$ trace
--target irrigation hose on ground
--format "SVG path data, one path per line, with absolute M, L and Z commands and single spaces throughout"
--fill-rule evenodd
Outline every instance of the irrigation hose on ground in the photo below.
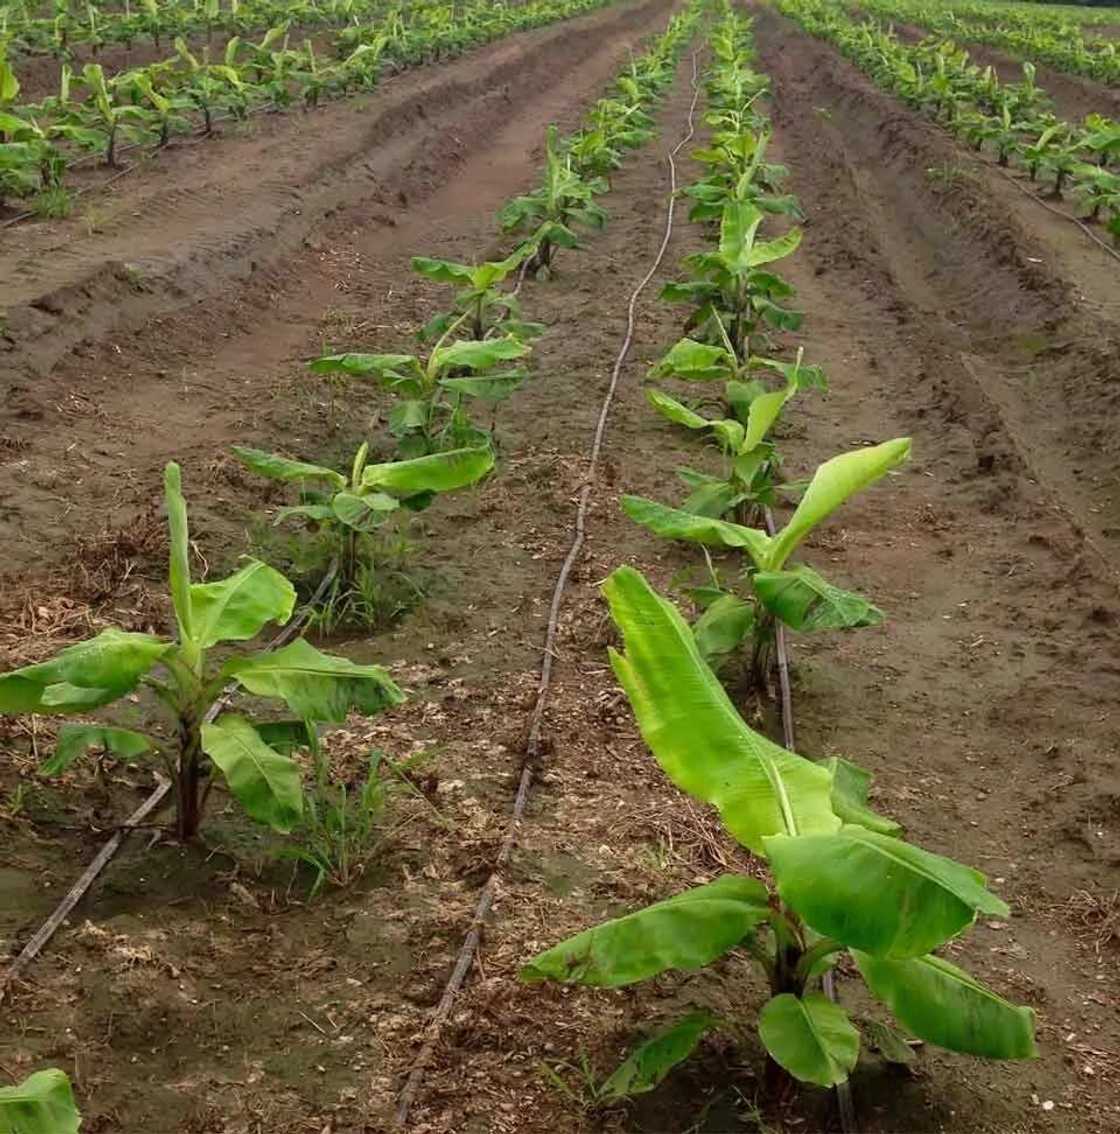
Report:
M 160 806 L 171 789 L 172 782 L 157 775 L 157 786 L 133 813 L 119 826 L 40 928 L 31 938 L 0 979 L 0 1004 L 4 1000 L 9 989 L 22 972 L 38 955 L 118 850 L 129 832 L 139 826 L 145 818 Z M 301 628 L 334 580 L 338 569 L 338 560 L 333 560 L 315 592 L 290 621 L 268 644 L 266 649 L 275 650 L 287 643 Z M 236 682 L 231 682 L 204 717 L 204 723 L 212 722 L 226 706 L 238 687 Z
M 652 264 L 630 295 L 627 310 L 627 330 L 613 366 L 611 378 L 599 412 L 590 453 L 587 473 L 578 501 L 571 544 L 556 579 L 549 612 L 539 680 L 518 787 L 503 842 L 489 876 L 479 896 L 472 921 L 440 1001 L 427 1028 L 427 1036 L 400 1095 L 396 1117 L 399 1126 L 405 1125 L 452 1007 L 476 953 L 485 921 L 492 906 L 497 884 L 511 854 L 524 813 L 540 754 L 543 720 L 550 692 L 560 611 L 570 575 L 585 542 L 587 514 L 598 471 L 598 464 L 609 416 L 624 365 L 632 345 L 637 301 L 662 263 L 673 232 L 677 184 L 675 157 L 695 134 L 694 118 L 699 92 L 696 51 L 692 57 L 692 100 L 688 111 L 688 130 L 666 155 L 670 178 L 665 231 Z

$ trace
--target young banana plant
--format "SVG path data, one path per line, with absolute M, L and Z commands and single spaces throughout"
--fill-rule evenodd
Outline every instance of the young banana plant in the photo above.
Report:
M 780 301 L 794 295 L 792 286 L 764 266 L 785 258 L 799 248 L 802 230 L 793 228 L 773 240 L 760 240 L 757 235 L 765 213 L 752 201 L 730 201 L 723 207 L 718 249 L 689 255 L 684 261 L 694 277 L 691 281 L 667 283 L 660 295 L 669 302 L 694 304 L 695 309 L 685 324 L 686 331 L 711 344 L 727 344 L 738 359 L 750 356 L 751 340 L 763 322 L 784 330 L 797 330 L 803 316 L 781 305 Z
M 177 632 L 174 640 L 109 628 L 88 641 L 66 648 L 53 659 L 0 675 L 0 715 L 33 713 L 82 717 L 147 688 L 164 712 L 164 727 L 150 733 L 88 720 L 61 728 L 55 752 L 42 767 L 45 774 L 58 774 L 89 751 L 109 752 L 129 760 L 154 758 L 161 763 L 174 784 L 177 836 L 186 841 L 196 837 L 217 771 L 251 818 L 281 832 L 290 831 L 302 812 L 301 772 L 289 753 L 315 741 L 313 722 L 342 722 L 352 709 L 371 715 L 403 701 L 403 695 L 384 669 L 321 653 L 302 638 L 270 652 L 236 652 L 220 661 L 211 656 L 216 646 L 253 640 L 271 622 L 283 625 L 291 619 L 297 594 L 283 574 L 253 558 L 233 575 L 219 582 L 192 583 L 188 523 L 179 467 L 172 462 L 165 471 L 165 494 L 170 536 L 169 586 Z M 284 702 L 294 716 L 289 720 L 261 723 L 228 710 L 207 720 L 230 681 L 253 695 Z
M 693 489 L 682 510 L 716 519 L 733 512 L 746 525 L 760 522 L 759 509 L 774 504 L 780 458 L 769 435 L 787 402 L 800 390 L 828 388 L 821 368 L 804 364 L 802 350 L 793 363 L 767 358 L 749 358 L 741 364 L 729 347 L 716 347 L 686 339 L 679 341 L 651 371 L 653 378 L 676 377 L 687 381 L 722 382 L 724 404 L 722 417 L 708 418 L 657 388 L 647 388 L 647 398 L 654 409 L 669 421 L 692 430 L 706 432 L 717 440 L 725 459 L 724 476 L 716 477 L 686 469 L 680 470 L 681 478 Z M 766 371 L 781 375 L 785 380 L 784 388 L 772 391 L 758 376 Z
M 339 562 L 331 602 L 344 601 L 353 593 L 362 562 L 362 539 L 375 533 L 402 507 L 415 513 L 429 506 L 436 495 L 475 484 L 493 468 L 494 458 L 490 448 L 468 448 L 436 453 L 408 460 L 368 464 L 369 443 L 362 443 L 354 458 L 349 476 L 329 468 L 242 446 L 232 448 L 237 459 L 255 473 L 273 479 L 301 485 L 300 503 L 278 510 L 276 523 L 295 517 L 317 524 L 330 535 Z
M 750 677 L 755 688 L 765 688 L 776 619 L 794 631 L 837 630 L 878 624 L 883 618 L 882 612 L 862 596 L 839 589 L 803 563 L 789 567 L 787 560 L 808 535 L 846 501 L 909 458 L 910 439 L 902 438 L 835 456 L 817 468 L 788 523 L 772 537 L 760 529 L 700 515 L 632 495 L 622 497 L 623 511 L 658 536 L 698 543 L 706 548 L 738 550 L 746 555 L 742 579 L 746 594 L 704 592 L 707 608 L 694 626 L 698 648 L 706 658 L 718 663 L 729 657 L 749 638 L 753 638 Z
M 518 297 L 498 286 L 535 250 L 531 244 L 523 244 L 504 260 L 473 265 L 425 257 L 413 257 L 411 263 L 414 270 L 432 281 L 453 285 L 460 289 L 455 295 L 453 309 L 435 315 L 419 332 L 418 337 L 422 344 L 438 340 L 456 323 L 468 338 L 479 341 L 495 336 L 511 336 L 521 341 L 532 340 L 544 332 L 544 325 L 521 320 Z
M 789 215 L 801 220 L 802 214 L 796 196 L 777 192 L 789 171 L 783 166 L 764 161 L 769 134 L 742 129 L 717 136 L 710 147 L 695 151 L 692 156 L 710 168 L 709 174 L 683 191 L 695 201 L 688 218 L 693 221 L 720 221 L 728 205 L 750 203 L 767 213 Z
M 452 337 L 470 322 L 474 312 L 467 310 L 458 315 L 443 331 L 426 358 L 417 355 L 348 353 L 324 356 L 310 363 L 312 373 L 337 374 L 373 379 L 398 400 L 389 413 L 388 426 L 402 456 L 411 457 L 470 446 L 489 445 L 491 435 L 471 420 L 466 404 L 474 399 L 495 405 L 510 396 L 524 381 L 527 371 L 518 368 L 500 369 L 504 364 L 526 357 L 532 348 L 513 334 L 481 340 L 456 340 Z
M 546 139 L 546 171 L 544 184 L 533 193 L 511 199 L 499 212 L 499 222 L 504 232 L 526 232 L 534 250 L 532 266 L 538 279 L 547 279 L 551 273 L 555 250 L 559 248 L 577 248 L 579 244 L 575 226 L 602 229 L 606 222 L 606 213 L 593 199 L 595 195 L 606 191 L 606 183 L 599 177 L 584 178 L 575 168 L 570 153 L 563 153 L 559 145 L 557 128 L 550 124 Z
M 532 958 L 521 970 L 521 979 L 617 989 L 673 971 L 691 973 L 735 952 L 759 966 L 771 994 L 757 1015 L 758 1034 L 770 1059 L 796 1080 L 829 1088 L 847 1079 L 859 1059 L 860 1033 L 847 1011 L 820 992 L 821 975 L 846 954 L 868 988 L 910 1034 L 948 1050 L 991 1059 L 1029 1059 L 1036 1055 L 1032 1009 L 1011 1004 L 935 952 L 967 930 L 979 916 L 1006 918 L 1010 912 L 979 872 L 904 841 L 899 826 L 867 806 L 871 774 L 839 757 L 817 764 L 773 743 L 744 722 L 705 661 L 688 626 L 673 605 L 656 593 L 641 574 L 626 566 L 612 573 L 603 589 L 625 648 L 610 659 L 653 756 L 677 788 L 716 808 L 731 837 L 768 864 L 771 886 L 747 875 L 727 874 L 621 917 L 591 927 Z M 637 1047 L 599 1090 L 608 1101 L 652 1089 L 713 1029 L 737 1024 L 706 1011 L 694 1011 Z

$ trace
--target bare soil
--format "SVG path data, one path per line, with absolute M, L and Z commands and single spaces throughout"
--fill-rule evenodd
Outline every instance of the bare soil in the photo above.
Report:
M 981 867 L 1014 908 L 1011 921 L 982 923 L 953 955 L 1039 1015 L 1041 1060 L 999 1066 L 924 1052 L 914 1074 L 894 1073 L 868 1052 L 852 1084 L 862 1131 L 1113 1131 L 1120 1122 L 1120 1003 L 1115 870 L 1120 861 L 1120 777 L 1116 774 L 1119 607 L 1113 564 L 1120 523 L 1116 478 L 1116 264 L 929 124 L 878 91 L 832 50 L 767 10 L 756 17 L 761 67 L 773 77 L 774 146 L 809 217 L 801 252 L 784 264 L 808 315 L 800 342 L 830 373 L 830 393 L 800 400 L 782 442 L 793 476 L 842 448 L 912 434 L 914 461 L 819 533 L 806 557 L 887 609 L 885 627 L 793 642 L 800 751 L 814 758 L 844 753 L 877 772 L 877 806 L 899 818 L 921 844 Z M 413 696 L 398 712 L 335 732 L 329 747 L 339 774 L 353 774 L 371 746 L 424 759 L 391 805 L 384 849 L 358 886 L 306 901 L 307 880 L 219 799 L 202 849 L 136 835 L 4 1006 L 0 1064 L 14 1074 L 51 1060 L 74 1074 L 90 1132 L 384 1131 L 500 843 L 521 763 L 551 588 L 566 548 L 595 418 L 625 326 L 625 301 L 661 242 L 668 177 L 662 155 L 684 132 L 691 95 L 687 60 L 659 117 L 660 137 L 614 177 L 608 230 L 562 260 L 558 280 L 526 285 L 525 311 L 551 328 L 535 352 L 534 377 L 501 413 L 502 470 L 480 491 L 439 501 L 414 534 L 428 599 L 391 630 L 334 646 L 390 665 Z M 75 635 L 99 605 L 74 598 L 69 541 L 142 516 L 168 455 L 183 459 L 200 549 L 217 565 L 241 551 L 252 514 L 276 503 L 222 459 L 230 440 L 277 446 L 311 459 L 345 451 L 382 410 L 359 386 L 341 394 L 334 414 L 300 362 L 323 347 L 401 346 L 443 294 L 407 271 L 411 253 L 464 258 L 497 253 L 493 209 L 534 180 L 544 122 L 572 123 L 639 37 L 662 24 L 669 4 L 622 7 L 501 45 L 379 91 L 364 111 L 345 105 L 279 128 L 291 145 L 228 138 L 229 209 L 205 212 L 192 192 L 164 221 L 166 257 L 143 293 L 120 290 L 65 301 L 52 327 L 14 338 L 19 378 L 2 485 L 13 577 L 5 645 L 14 658 L 44 647 L 45 630 Z M 694 556 L 646 537 L 616 507 L 623 491 L 676 500 L 675 466 L 704 462 L 693 441 L 650 414 L 640 385 L 647 365 L 679 332 L 678 314 L 655 295 L 701 238 L 680 209 L 664 267 L 638 304 L 637 338 L 613 409 L 584 552 L 563 609 L 544 762 L 482 945 L 413 1112 L 413 1129 L 429 1132 L 834 1130 L 825 1095 L 782 1105 L 766 1096 L 752 1018 L 762 991 L 738 962 L 613 993 L 521 987 L 515 971 L 533 951 L 597 919 L 733 869 L 758 870 L 704 812 L 670 789 L 642 745 L 604 657 L 612 635 L 596 586 L 618 563 L 633 562 L 670 589 Z M 32 777 L 32 747 L 50 740 L 13 727 L 0 754 L 0 933 L 14 952 L 148 783 L 138 770 L 115 766 L 52 783 Z M 688 1005 L 705 1005 L 741 1023 L 632 1109 L 585 1109 L 580 1062 L 605 1073 L 640 1033 Z M 158 622 L 142 576 L 159 577 L 156 537 L 128 549 L 136 564 L 107 605 Z M 376 182 L 358 176 L 352 154 L 377 107 L 398 96 L 414 109 L 370 147 Z M 239 194 L 268 175 L 292 184 L 288 209 L 262 194 L 257 222 Z M 131 249 L 125 226 L 81 246 L 85 264 Z M 490 97 L 480 59 L 495 57 L 510 101 Z M 165 184 L 203 186 L 201 164 L 162 171 Z M 56 341 L 72 307 L 84 345 Z M 135 243 L 155 248 L 161 225 L 139 221 Z M 327 148 L 337 162 L 315 189 L 314 164 Z M 446 80 L 475 93 L 422 99 Z M 841 979 L 841 998 L 862 1013 L 855 980 Z M 772 713 L 745 704 L 756 725 L 773 728 Z

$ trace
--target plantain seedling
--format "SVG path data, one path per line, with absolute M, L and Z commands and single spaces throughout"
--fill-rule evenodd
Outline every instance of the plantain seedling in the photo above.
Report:
M 774 537 L 756 528 L 699 515 L 636 496 L 623 496 L 622 505 L 628 516 L 660 537 L 698 543 L 708 548 L 746 552 L 742 579 L 745 594 L 705 592 L 706 609 L 695 626 L 698 647 L 707 660 L 722 661 L 735 653 L 748 638 L 753 640 L 749 677 L 753 688 L 765 689 L 776 619 L 794 631 L 833 630 L 880 624 L 884 615 L 863 597 L 837 588 L 806 565 L 787 566 L 788 559 L 805 538 L 847 500 L 909 458 L 910 439 L 902 438 L 835 456 L 818 467 L 791 518 Z
M 575 168 L 571 154 L 561 152 L 556 126 L 550 124 L 546 139 L 546 171 L 544 184 L 533 193 L 513 198 L 500 210 L 498 219 L 503 232 L 525 232 L 534 249 L 531 265 L 538 279 L 547 279 L 551 273 L 556 248 L 576 248 L 580 244 L 574 229 L 578 226 L 601 230 L 606 223 L 606 212 L 592 200 L 595 194 L 606 191 L 606 183 L 599 177 L 584 178 Z
M 756 1018 L 761 1041 L 772 1062 L 799 1082 L 831 1087 L 846 1080 L 859 1059 L 860 1033 L 845 1009 L 820 992 L 821 976 L 847 953 L 869 990 L 911 1035 L 948 1050 L 991 1059 L 1035 1058 L 1033 1011 L 1010 1003 L 935 952 L 958 937 L 981 916 L 1006 919 L 1010 911 L 977 871 L 904 841 L 900 826 L 867 806 L 871 774 L 839 757 L 817 764 L 775 744 L 746 724 L 701 655 L 693 635 L 677 610 L 632 569 L 624 566 L 610 575 L 603 589 L 625 648 L 610 659 L 653 756 L 677 788 L 716 808 L 731 837 L 768 864 L 772 884 L 741 874 L 729 874 L 585 930 L 530 959 L 520 979 L 618 989 L 673 971 L 691 973 L 735 953 L 761 970 L 771 993 Z M 692 1011 L 636 1048 L 601 1089 L 614 1098 L 650 1091 L 721 1021 L 707 1011 Z M 741 1003 L 741 989 L 729 989 L 728 1003 Z
M 369 445 L 363 443 L 354 457 L 349 477 L 333 469 L 237 445 L 232 452 L 250 470 L 273 479 L 301 485 L 300 503 L 279 510 L 275 522 L 296 518 L 316 524 L 326 532 L 338 563 L 336 577 L 324 607 L 343 611 L 352 606 L 362 572 L 368 567 L 370 557 L 363 554 L 363 542 L 380 530 L 402 508 L 415 513 L 430 506 L 436 495 L 472 485 L 491 471 L 495 460 L 489 448 L 468 448 L 442 452 L 404 461 L 367 464 Z
M 496 336 L 511 336 L 522 341 L 534 339 L 544 332 L 544 324 L 522 321 L 517 296 L 499 286 L 535 250 L 531 244 L 523 244 L 504 260 L 472 265 L 425 257 L 413 257 L 411 263 L 414 270 L 433 281 L 458 287 L 452 310 L 436 314 L 418 333 L 419 342 L 426 343 L 438 340 L 455 324 L 469 339 L 481 340 Z
M 713 476 L 686 469 L 678 471 L 692 491 L 682 510 L 698 515 L 721 519 L 730 513 L 747 525 L 761 523 L 760 509 L 775 504 L 780 459 L 770 434 L 786 403 L 800 390 L 828 388 L 821 368 L 804 364 L 802 350 L 793 363 L 767 358 L 751 358 L 741 364 L 729 346 L 715 347 L 686 339 L 679 341 L 651 371 L 651 376 L 722 384 L 725 402 L 720 418 L 708 418 L 657 388 L 648 388 L 647 398 L 654 409 L 669 421 L 689 429 L 706 433 L 717 441 L 725 459 L 723 476 Z M 785 387 L 772 391 L 760 377 L 765 373 L 775 373 L 785 378 Z
M 521 368 L 500 368 L 529 354 L 531 347 L 512 334 L 481 340 L 453 340 L 456 333 L 468 325 L 473 313 L 465 310 L 446 327 L 425 358 L 416 355 L 348 353 L 324 356 L 310 363 L 312 373 L 339 374 L 371 379 L 398 400 L 389 413 L 388 426 L 402 456 L 413 457 L 452 449 L 489 445 L 491 434 L 473 422 L 467 408 L 472 399 L 494 405 L 510 396 L 523 382 L 527 373 Z
M 106 724 L 83 722 L 62 727 L 55 752 L 42 767 L 44 774 L 57 775 L 90 750 L 107 751 L 130 760 L 154 758 L 161 763 L 174 785 L 177 835 L 185 841 L 195 838 L 218 770 L 249 816 L 281 832 L 291 831 L 302 811 L 301 772 L 289 753 L 313 740 L 313 722 L 342 722 L 352 709 L 371 715 L 403 701 L 403 695 L 383 668 L 321 653 L 301 637 L 278 650 L 235 653 L 222 662 L 211 657 L 215 646 L 253 640 L 270 621 L 282 625 L 291 619 L 296 597 L 292 584 L 274 569 L 253 558 L 230 578 L 200 585 L 191 582 L 187 515 L 179 467 L 171 462 L 164 473 L 170 538 L 169 587 L 177 631 L 175 640 L 112 629 L 64 650 L 53 659 L 0 675 L 0 713 L 81 716 L 147 688 L 164 711 L 166 728 L 151 734 Z M 284 701 L 294 719 L 260 724 L 241 714 L 223 711 L 213 722 L 207 719 L 230 681 L 256 696 Z
M 751 201 L 732 201 L 723 207 L 718 249 L 689 255 L 684 262 L 694 277 L 691 281 L 667 283 L 661 294 L 668 302 L 693 304 L 695 308 L 684 328 L 705 342 L 720 345 L 727 341 L 738 359 L 750 356 L 751 339 L 763 322 L 784 330 L 797 330 L 802 315 L 781 305 L 779 301 L 794 295 L 792 286 L 764 266 L 791 255 L 800 245 L 801 230 L 795 227 L 774 240 L 758 240 L 758 230 L 765 214 Z

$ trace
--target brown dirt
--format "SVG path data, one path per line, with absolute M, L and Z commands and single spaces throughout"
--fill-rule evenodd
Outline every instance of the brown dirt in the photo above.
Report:
M 812 757 L 845 753 L 877 771 L 879 806 L 903 819 L 918 842 L 982 867 L 1016 910 L 1009 924 L 982 924 L 956 954 L 998 989 L 1039 1009 L 1042 1060 L 1004 1067 L 926 1053 L 915 1076 L 894 1076 L 869 1056 L 853 1082 L 862 1131 L 1112 1131 L 1120 1114 L 1117 957 L 1109 904 L 1120 854 L 1115 767 L 1118 603 L 1107 530 L 1117 523 L 1111 405 L 1116 292 L 1088 244 L 865 81 L 831 51 L 767 12 L 757 25 L 763 65 L 774 77 L 775 159 L 787 161 L 810 221 L 789 273 L 809 314 L 803 342 L 830 373 L 830 394 L 800 400 L 783 443 L 794 476 L 838 449 L 907 432 L 915 438 L 914 462 L 823 530 L 808 553 L 813 563 L 878 600 L 891 617 L 884 628 L 794 642 L 800 749 Z M 402 625 L 344 648 L 388 663 L 415 694 L 399 712 L 334 734 L 330 752 L 343 774 L 374 744 L 397 758 L 424 751 L 422 794 L 399 794 L 386 850 L 363 883 L 307 906 L 268 842 L 217 808 L 207 837 L 217 856 L 135 838 L 1 1012 L 0 1061 L 14 1071 L 50 1059 L 73 1072 L 92 1132 L 383 1131 L 504 830 L 536 682 L 548 597 L 566 542 L 595 416 L 625 324 L 624 302 L 661 240 L 666 175 L 658 156 L 682 133 L 689 99 L 685 66 L 661 117 L 662 137 L 615 177 L 608 231 L 562 261 L 560 279 L 527 288 L 525 310 L 551 327 L 535 353 L 534 377 L 501 415 L 503 469 L 482 491 L 439 502 L 417 535 L 430 598 Z M 640 742 L 604 659 L 611 634 L 596 585 L 619 562 L 635 562 L 666 588 L 694 556 L 653 542 L 618 513 L 622 491 L 676 499 L 673 467 L 704 455 L 648 411 L 639 383 L 647 365 L 680 330 L 655 291 L 700 239 L 682 217 L 660 275 L 639 304 L 636 344 L 612 415 L 586 550 L 563 613 L 546 761 L 484 941 L 413 1116 L 423 1132 L 706 1131 L 833 1129 L 826 1101 L 811 1094 L 790 1110 L 765 1099 L 750 1015 L 762 992 L 737 963 L 614 993 L 523 989 L 513 975 L 532 950 L 594 920 L 735 868 L 753 869 L 701 813 L 668 787 Z M 317 457 L 366 432 L 365 396 L 351 390 L 346 420 L 329 436 L 320 391 L 299 410 L 251 405 L 303 379 L 299 361 L 322 345 L 399 344 L 442 294 L 406 271 L 409 253 L 465 257 L 494 252 L 492 208 L 533 176 L 542 121 L 571 122 L 638 31 L 634 16 L 553 87 L 542 64 L 503 126 L 478 127 L 466 158 L 388 226 L 370 224 L 384 206 L 358 195 L 333 216 L 307 218 L 309 246 L 277 249 L 268 287 L 252 279 L 228 311 L 220 300 L 195 304 L 130 334 L 113 333 L 40 379 L 59 398 L 106 374 L 89 403 L 110 408 L 95 426 L 74 414 L 35 423 L 32 449 L 65 451 L 72 428 L 140 447 L 134 489 L 105 462 L 81 472 L 80 494 L 56 480 L 74 529 L 96 535 L 115 492 L 121 516 L 149 495 L 164 455 L 184 455 L 202 550 L 226 556 L 257 497 L 250 485 L 201 475 L 232 436 Z M 91 852 L 94 835 L 131 806 L 143 777 L 124 767 L 52 785 L 32 778 L 22 814 L 0 821 L 2 935 L 18 945 Z M 580 1110 L 580 1059 L 606 1071 L 641 1030 L 693 1003 L 740 1018 L 744 1042 L 719 1041 L 637 1107 L 603 1114 Z M 64 523 L 24 514 L 18 563 L 40 569 Z M 32 740 L 15 734 L 0 769 L 6 810 Z M 205 402 L 189 401 L 158 369 L 213 386 Z M 4 505 L 21 509 L 31 494 L 17 480 Z M 946 164 L 963 170 L 946 184 L 925 173 Z M 150 409 L 120 422 L 133 393 Z M 665 7 L 647 6 L 642 29 L 660 22 Z M 572 1094 L 550 1084 L 542 1066 L 551 1065 Z

